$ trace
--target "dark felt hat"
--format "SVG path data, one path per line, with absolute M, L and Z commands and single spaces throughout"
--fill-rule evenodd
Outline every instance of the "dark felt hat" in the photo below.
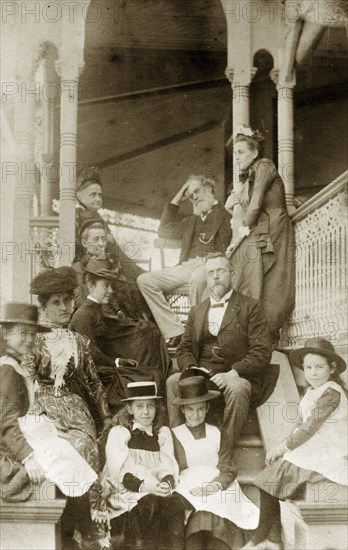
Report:
M 23 303 L 18 303 L 12 302 L 3 305 L 1 309 L 1 313 L 0 324 L 23 324 L 35 327 L 38 332 L 49 332 L 50 328 L 42 326 L 38 322 L 38 308 L 34 305 Z
M 295 350 L 289 355 L 289 359 L 291 364 L 299 368 L 303 369 L 303 358 L 309 353 L 318 354 L 327 358 L 331 362 L 336 362 L 338 371 L 341 373 L 346 369 L 346 364 L 342 357 L 336 354 L 333 344 L 329 341 L 323 338 L 313 338 L 306 341 L 303 347 Z
M 179 381 L 179 396 L 173 400 L 173 404 L 179 405 L 183 405 L 188 404 L 211 400 L 220 396 L 220 392 L 218 391 L 208 389 L 207 379 L 202 376 L 195 376 L 183 379 Z
M 90 260 L 83 266 L 83 270 L 87 273 L 89 273 L 100 278 L 111 280 L 116 280 L 119 278 L 111 270 L 111 264 L 109 260 L 102 259 L 96 260 Z
M 127 393 L 128 397 L 120 401 L 124 401 L 145 400 L 148 399 L 162 399 L 162 397 L 157 395 L 157 386 L 156 382 L 152 381 L 140 381 L 138 382 L 132 382 L 127 384 Z
M 54 293 L 69 292 L 73 291 L 77 287 L 78 283 L 76 274 L 73 268 L 67 266 L 63 266 L 58 268 L 50 268 L 38 274 L 32 281 L 30 287 L 30 293 L 38 295 L 50 295 Z

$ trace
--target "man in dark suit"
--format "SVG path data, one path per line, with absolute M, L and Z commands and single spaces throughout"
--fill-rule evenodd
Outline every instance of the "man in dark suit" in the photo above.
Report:
M 178 338 L 184 333 L 184 327 L 170 307 L 163 294 L 185 284 L 189 284 L 189 297 L 191 305 L 199 304 L 206 286 L 205 273 L 205 259 L 208 253 L 213 252 L 224 253 L 231 239 L 230 215 L 216 199 L 215 194 L 215 185 L 213 181 L 202 176 L 191 176 L 175 196 L 171 202 L 166 204 L 161 219 L 158 234 L 160 238 L 181 240 L 181 251 L 178 265 L 157 271 L 145 273 L 138 277 L 137 283 L 165 339 L 172 340 L 172 345 L 176 345 Z M 179 215 L 179 205 L 188 198 L 193 206 L 193 214 L 186 216 Z
M 211 297 L 191 309 L 185 331 L 177 350 L 177 359 L 180 370 L 186 372 L 172 375 L 167 381 L 167 398 L 170 423 L 173 428 L 181 422 L 180 410 L 173 404 L 173 400 L 178 394 L 178 382 L 181 376 L 205 372 L 210 379 L 211 389 L 217 388 L 222 392 L 224 400 L 223 427 L 232 450 L 238 438 L 241 428 L 247 417 L 250 405 L 258 406 L 269 396 L 275 385 L 277 374 L 270 364 L 272 350 L 269 328 L 259 302 L 239 293 L 232 288 L 233 275 L 228 261 L 224 256 L 217 254 L 210 254 L 206 262 L 206 278 Z M 205 369 L 200 371 L 196 367 Z

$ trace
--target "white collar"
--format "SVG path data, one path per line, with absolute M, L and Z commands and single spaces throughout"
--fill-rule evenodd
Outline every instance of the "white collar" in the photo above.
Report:
M 96 303 L 100 305 L 100 304 L 95 298 L 90 295 L 89 296 L 88 294 L 87 299 L 91 300 L 91 301 Z
M 218 301 L 216 300 L 211 296 L 210 298 L 210 302 L 212 305 L 220 303 L 226 303 L 230 298 L 233 292 L 233 289 L 232 289 L 228 292 L 219 300 Z

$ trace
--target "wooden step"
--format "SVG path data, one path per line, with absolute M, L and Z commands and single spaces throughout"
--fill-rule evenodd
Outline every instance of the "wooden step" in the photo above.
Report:
M 47 480 L 40 485 L 36 487 L 34 492 L 30 499 L 24 502 L 7 502 L 1 501 L 0 506 L 0 519 L 1 525 L 0 548 L 4 550 L 61 550 L 60 525 L 60 519 L 66 504 L 66 498 L 56 498 L 56 486 Z

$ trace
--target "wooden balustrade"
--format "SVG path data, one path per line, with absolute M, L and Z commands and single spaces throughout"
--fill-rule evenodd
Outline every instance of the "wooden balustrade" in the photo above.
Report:
M 342 349 L 347 342 L 347 310 L 346 306 L 347 282 L 347 193 L 348 170 L 300 207 L 292 217 L 295 230 L 296 246 L 296 304 L 291 318 L 282 331 L 282 346 L 291 348 L 300 346 L 306 339 L 317 336 L 323 336 L 328 337 L 338 349 Z

